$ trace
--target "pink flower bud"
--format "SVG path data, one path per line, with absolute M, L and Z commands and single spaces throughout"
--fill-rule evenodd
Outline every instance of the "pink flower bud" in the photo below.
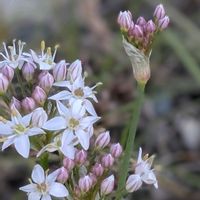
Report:
M 26 97 L 26 98 L 22 100 L 21 105 L 23 110 L 27 113 L 28 113 L 34 110 L 36 106 L 36 104 L 33 98 L 29 97 Z
M 93 173 L 89 173 L 89 175 L 92 181 L 92 183 L 94 186 L 97 182 L 97 179 L 95 175 Z
M 104 171 L 104 169 L 102 165 L 98 163 L 97 163 L 93 166 L 92 170 L 93 171 L 91 172 L 97 176 L 102 176 Z
M 163 18 L 165 15 L 165 10 L 162 4 L 160 4 L 156 6 L 153 16 L 157 19 L 158 19 L 158 20 Z
M 6 76 L 9 82 L 11 82 L 14 76 L 14 72 L 13 68 L 12 68 L 7 65 L 6 65 L 1 69 L 1 73 L 5 76 Z
M 121 10 L 118 16 L 118 21 L 117 19 L 119 26 L 120 24 L 120 28 L 123 30 L 128 31 L 128 30 L 133 22 L 132 19 L 132 15 L 130 11 L 124 11 L 123 13 Z
M 57 181 L 63 184 L 68 180 L 69 176 L 67 169 L 65 167 L 61 167 L 59 173 L 57 177 Z
M 71 81 L 75 81 L 78 77 L 82 76 L 82 66 L 81 61 L 77 59 L 77 60 L 72 63 L 68 69 L 67 78 L 67 79 Z
M 92 180 L 90 176 L 88 175 L 83 177 L 81 178 L 80 178 L 78 183 L 79 187 L 82 192 L 88 192 L 92 186 Z
M 39 82 L 41 78 L 45 75 L 46 75 L 47 71 L 42 71 L 38 76 L 38 78 Z
M 110 149 L 111 155 L 115 158 L 121 157 L 120 156 L 122 153 L 122 146 L 118 143 L 116 144 L 112 144 Z
M 149 33 L 153 33 L 156 29 L 156 27 L 153 21 L 151 20 L 149 20 L 146 25 L 146 32 Z
M 66 69 L 67 62 L 66 64 L 65 60 L 61 60 L 58 64 L 57 63 L 53 69 L 53 76 L 56 82 L 57 81 L 61 81 L 65 80 L 66 76 L 67 67 Z
M 114 181 L 115 179 L 113 175 L 110 176 L 102 181 L 100 191 L 101 189 L 101 194 L 103 195 L 107 195 L 111 193 L 113 191 L 114 187 Z
M 99 148 L 103 148 L 107 146 L 110 142 L 110 136 L 109 131 L 105 131 L 107 132 L 104 132 L 98 135 L 98 136 L 95 142 L 95 147 Z
M 12 97 L 11 103 L 10 107 L 12 107 L 13 104 L 17 110 L 20 110 L 21 108 L 21 104 L 19 100 L 14 97 Z
M 79 165 L 81 165 L 86 161 L 87 157 L 87 152 L 83 150 L 78 150 L 75 154 L 75 163 Z
M 49 91 L 51 88 L 54 82 L 54 79 L 52 75 L 48 72 L 47 72 L 40 78 L 39 82 L 39 86 L 46 92 L 50 92 Z
M 63 166 L 69 171 L 70 171 L 74 168 L 75 164 L 75 163 L 72 159 L 65 157 L 63 160 Z
M 32 63 L 28 62 L 26 62 L 22 68 L 22 74 L 25 80 L 29 82 L 29 81 L 33 80 L 33 78 L 36 66 Z
M 0 94 L 4 94 L 7 90 L 9 85 L 9 82 L 6 76 L 1 73 L 0 74 Z
M 140 176 L 136 174 L 132 174 L 134 175 L 130 175 L 127 180 L 126 185 L 126 190 L 130 193 L 131 193 L 139 189 L 142 185 L 142 181 Z
M 143 36 L 143 31 L 141 26 L 137 25 L 135 25 L 133 31 L 133 33 L 136 39 L 141 39 Z
M 32 114 L 31 121 L 31 125 L 37 127 L 42 127 L 44 125 L 48 118 L 47 114 L 44 109 L 40 107 L 40 108 L 35 109 Z
M 111 154 L 107 154 L 103 156 L 101 162 L 102 162 L 102 166 L 106 168 L 108 168 L 112 166 L 114 162 L 114 159 Z
M 144 17 L 140 16 L 137 20 L 136 24 L 142 27 L 146 25 L 147 22 L 146 21 Z
M 165 17 L 159 20 L 158 23 L 158 28 L 161 30 L 163 30 L 167 28 L 169 24 L 169 20 L 170 21 L 168 16 L 165 16 Z
M 47 96 L 45 92 L 41 87 L 37 86 L 36 86 L 32 94 L 32 98 L 34 99 L 37 104 L 43 106 L 45 101 L 46 101 Z

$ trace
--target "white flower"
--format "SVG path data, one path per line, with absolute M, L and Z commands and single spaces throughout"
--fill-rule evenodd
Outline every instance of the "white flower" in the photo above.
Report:
M 146 183 L 147 184 L 153 184 L 155 188 L 158 188 L 157 180 L 155 175 L 154 173 L 154 169 L 151 169 L 152 164 L 153 160 L 154 157 L 152 156 L 148 158 L 147 157 L 144 161 L 142 158 L 142 148 L 140 148 L 139 151 L 137 162 L 135 169 L 135 174 L 141 175 L 140 176 L 142 181 Z
M 52 55 L 51 47 L 47 47 L 46 52 L 45 54 L 45 43 L 43 40 L 41 43 L 41 53 L 42 54 L 38 55 L 37 54 L 35 51 L 31 50 L 31 54 L 26 54 L 27 56 L 32 57 L 33 61 L 37 63 L 39 65 L 39 69 L 42 70 L 49 70 L 53 69 L 56 64 L 55 62 L 54 62 L 58 46 L 58 45 L 55 46 L 53 54 Z
M 94 88 L 100 84 L 102 83 L 98 83 L 94 86 L 92 87 L 85 86 L 84 79 L 80 76 L 73 81 L 75 82 L 70 83 L 70 81 L 63 81 L 55 83 L 54 82 L 54 86 L 62 87 L 66 87 L 67 89 L 68 90 L 64 90 L 50 97 L 49 98 L 49 99 L 56 100 L 67 100 L 71 103 L 72 103 L 77 100 L 81 100 L 83 105 L 88 112 L 92 115 L 97 116 L 97 115 L 92 104 L 88 99 L 92 99 L 96 102 L 98 102 L 97 97 L 96 99 Z
M 0 122 L 0 135 L 4 136 L 3 140 L 4 142 L 2 146 L 2 151 L 11 145 L 14 144 L 15 148 L 19 154 L 23 156 L 25 158 L 29 158 L 30 146 L 29 136 L 32 136 L 45 133 L 41 128 L 32 126 L 31 121 L 32 113 L 24 116 L 22 117 L 15 107 L 16 106 L 12 105 L 11 110 L 11 121 L 5 121 L 5 120 Z
M 58 111 L 60 115 L 61 116 L 57 116 L 50 120 L 45 123 L 43 127 L 45 129 L 52 131 L 65 129 L 65 131 L 63 134 L 63 138 L 67 137 L 68 135 L 72 133 L 77 137 L 79 142 L 86 151 L 89 147 L 89 142 L 90 138 L 93 133 L 93 125 L 99 118 L 100 117 L 92 116 L 87 116 L 85 110 L 85 109 L 82 105 L 82 101 L 78 100 L 77 99 L 69 108 L 65 107 L 62 103 L 58 101 L 57 104 Z
M 42 153 L 46 151 L 51 152 L 59 151 L 61 152 L 67 157 L 71 159 L 74 159 L 75 151 L 74 144 L 75 146 L 76 137 L 72 134 L 74 133 L 70 133 L 68 134 L 64 134 L 63 137 L 60 135 L 59 135 L 55 137 L 53 142 L 49 144 L 48 144 L 41 149 L 37 155 L 38 158 Z
M 19 189 L 23 191 L 28 193 L 28 200 L 52 200 L 51 195 L 55 197 L 65 197 L 69 195 L 68 191 L 64 185 L 60 183 L 56 182 L 57 177 L 59 174 L 60 170 L 57 170 L 52 173 L 48 175 L 46 174 L 41 166 L 37 164 L 34 168 L 32 172 L 32 179 L 31 183 L 27 185 L 20 188 Z
M 23 52 L 23 48 L 25 44 L 25 43 L 20 41 L 19 39 L 18 44 L 18 51 L 17 53 L 17 49 L 15 44 L 16 40 L 13 40 L 13 46 L 8 46 L 8 49 L 7 49 L 6 45 L 4 42 L 3 45 L 5 53 L 4 55 L 1 51 L 0 54 L 5 60 L 1 61 L 0 62 L 0 68 L 6 65 L 7 65 L 14 69 L 18 67 L 21 68 L 23 64 L 26 59 L 25 58 L 22 54 Z M 9 49 L 10 52 L 8 52 L 8 50 Z

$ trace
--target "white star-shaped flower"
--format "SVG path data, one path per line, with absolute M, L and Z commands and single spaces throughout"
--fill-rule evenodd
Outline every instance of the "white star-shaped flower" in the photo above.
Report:
M 60 130 L 64 129 L 63 138 L 67 137 L 68 135 L 73 134 L 77 137 L 79 142 L 86 151 L 89 147 L 89 142 L 90 138 L 93 133 L 93 124 L 100 118 L 96 116 L 87 116 L 86 113 L 85 109 L 82 105 L 82 101 L 80 100 L 76 100 L 78 101 L 73 102 L 71 106 L 71 107 L 68 108 L 61 103 L 61 102 L 57 101 L 57 108 L 60 115 L 53 118 L 48 121 L 44 124 L 43 128 L 52 131 Z
M 53 199 L 50 197 L 52 196 L 60 198 L 65 197 L 69 195 L 68 191 L 64 185 L 60 183 L 56 182 L 57 177 L 59 174 L 60 170 L 57 170 L 52 173 L 48 175 L 46 174 L 41 166 L 37 164 L 34 168 L 32 172 L 32 178 L 31 183 L 23 187 L 19 188 L 21 190 L 28 193 L 28 200 L 49 200 Z
M 4 136 L 3 137 L 4 142 L 2 146 L 2 151 L 11 145 L 14 144 L 15 148 L 19 154 L 23 156 L 25 158 L 29 158 L 30 146 L 29 136 L 32 136 L 45 133 L 41 128 L 34 126 L 32 126 L 31 121 L 32 113 L 24 116 L 22 117 L 21 115 L 15 107 L 16 106 L 12 105 L 11 110 L 11 121 L 5 120 L 1 120 L 0 125 L 0 135 Z

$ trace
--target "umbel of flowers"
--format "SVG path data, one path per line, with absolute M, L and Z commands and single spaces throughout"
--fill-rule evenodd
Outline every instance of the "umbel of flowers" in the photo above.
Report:
M 111 143 L 110 133 L 104 129 L 97 128 L 95 124 L 99 119 L 93 105 L 93 102 L 98 103 L 95 88 L 102 83 L 98 83 L 91 87 L 86 85 L 84 73 L 81 61 L 77 59 L 70 64 L 64 60 L 56 61 L 56 56 L 58 45 L 54 46 L 54 52 L 50 47 L 46 47 L 45 42 L 41 41 L 41 50 L 39 53 L 33 50 L 23 51 L 25 43 L 20 41 L 13 40 L 12 46 L 8 46 L 3 42 L 3 52 L 0 52 L 2 58 L 0 62 L 0 100 L 2 105 L 1 109 L 0 124 L 0 141 L 2 144 L 2 151 L 12 146 L 18 154 L 27 159 L 31 157 L 35 159 L 36 164 L 33 169 L 28 185 L 19 188 L 20 190 L 26 192 L 29 200 L 51 200 L 52 195 L 54 197 L 78 200 L 95 200 L 115 198 L 115 194 L 118 176 L 117 166 L 119 157 L 123 155 L 122 146 L 118 143 Z M 124 38 L 124 46 L 129 56 L 130 52 L 139 55 L 138 51 L 144 56 L 148 55 L 155 34 L 166 27 L 169 21 L 165 14 L 164 8 L 160 5 L 156 8 L 154 15 L 154 23 L 151 19 L 148 23 L 141 16 L 134 25 L 130 11 L 120 12 L 118 19 Z M 158 188 L 157 180 L 152 167 L 153 157 L 146 156 L 142 157 L 142 150 L 140 147 L 138 158 L 130 168 L 130 176 L 128 176 L 122 192 L 125 195 L 140 189 L 143 183 L 151 184 Z M 57 168 L 52 169 L 49 165 L 51 159 L 57 155 Z

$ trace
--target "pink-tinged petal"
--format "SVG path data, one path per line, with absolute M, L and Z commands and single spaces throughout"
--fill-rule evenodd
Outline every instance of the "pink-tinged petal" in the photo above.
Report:
M 143 161 L 142 158 L 142 148 L 140 146 L 139 150 L 137 162 L 137 164 Z
M 84 105 L 88 113 L 94 116 L 97 116 L 96 112 L 93 106 L 93 105 L 89 100 L 85 99 L 84 101 Z
M 60 169 L 58 169 L 48 175 L 47 177 L 47 181 L 50 186 L 53 182 L 55 182 L 60 172 Z
M 2 151 L 3 151 L 7 148 L 14 143 L 15 137 L 16 136 L 11 136 L 9 137 L 8 137 L 6 141 L 3 143 L 2 147 Z
M 6 123 L 0 122 L 0 135 L 9 135 L 13 134 L 13 130 L 11 128 L 9 123 Z
M 42 193 L 36 192 L 31 192 L 28 196 L 28 200 L 40 200 L 42 195 L 40 194 Z
M 32 113 L 29 114 L 24 116 L 23 116 L 21 120 L 21 122 L 26 128 L 30 123 L 32 115 Z
M 68 191 L 64 185 L 60 183 L 54 182 L 51 186 L 49 190 L 49 192 L 52 196 L 57 197 L 65 197 L 69 195 Z
M 60 115 L 65 116 L 67 117 L 69 114 L 69 109 L 63 104 L 59 101 L 55 102 L 57 103 L 57 108 Z
M 85 109 L 83 105 L 82 106 L 83 101 L 81 100 L 76 100 L 72 105 L 72 114 L 74 117 L 78 116 L 82 117 L 85 113 Z
M 43 195 L 41 200 L 52 200 L 51 196 L 49 195 Z
M 37 191 L 37 185 L 35 184 L 29 184 L 25 186 L 19 188 L 19 190 L 21 190 L 28 193 L 35 192 Z
M 42 134 L 46 134 L 45 133 L 41 128 L 35 127 L 28 130 L 28 135 L 31 136 Z
M 76 130 L 76 135 L 78 138 L 79 142 L 84 149 L 84 150 L 88 150 L 89 146 L 90 134 L 89 133 L 82 130 L 78 130 L 77 132 Z
M 131 193 L 138 190 L 142 185 L 142 181 L 140 176 L 135 174 L 133 174 L 129 176 L 126 183 L 126 190 L 130 193 Z
M 68 87 L 69 84 L 70 86 L 70 82 L 68 81 L 59 81 L 61 82 L 56 82 L 52 85 L 59 87 Z
M 60 150 L 61 150 L 62 153 L 67 157 L 71 159 L 74 159 L 75 155 L 75 149 L 73 145 L 65 145 L 65 143 L 63 143 L 63 145 Z
M 42 128 L 52 131 L 65 129 L 66 127 L 66 120 L 62 117 L 56 117 L 46 122 Z
M 62 91 L 50 97 L 49 98 L 49 99 L 58 101 L 59 100 L 66 100 L 70 98 L 72 96 L 70 92 L 65 90 L 63 91 Z
M 45 180 L 45 174 L 43 168 L 38 164 L 34 166 L 31 177 L 32 177 L 32 179 L 35 183 L 40 184 L 44 182 Z
M 16 147 L 17 152 L 25 158 L 28 158 L 29 157 L 30 147 L 30 142 L 28 136 L 23 134 L 24 135 L 21 135 L 15 138 L 14 143 L 15 149 Z
M 141 177 L 143 181 L 147 184 L 156 184 L 157 182 L 156 176 L 155 175 L 152 170 L 148 170 L 150 171 L 145 171 L 147 172 L 143 175 L 141 176 L 143 177 Z

